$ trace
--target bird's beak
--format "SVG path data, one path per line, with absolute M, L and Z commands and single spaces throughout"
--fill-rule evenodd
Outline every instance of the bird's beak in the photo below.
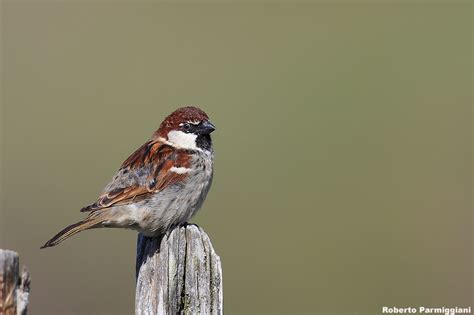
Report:
M 209 134 L 213 132 L 216 128 L 212 123 L 207 120 L 204 120 L 199 124 L 198 129 L 200 134 Z

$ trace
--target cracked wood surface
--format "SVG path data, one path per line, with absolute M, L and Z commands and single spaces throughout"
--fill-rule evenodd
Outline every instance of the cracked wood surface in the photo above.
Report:
M 19 257 L 17 253 L 13 251 L 0 249 L 0 315 L 26 315 L 29 297 L 29 292 L 30 278 L 28 272 L 24 266 L 23 271 L 20 275 L 19 268 Z
M 136 291 L 135 314 L 222 314 L 223 310 L 222 270 L 219 256 L 215 252 L 208 236 L 201 228 L 195 225 L 178 226 L 162 238 L 150 238 L 139 235 L 137 244 Z

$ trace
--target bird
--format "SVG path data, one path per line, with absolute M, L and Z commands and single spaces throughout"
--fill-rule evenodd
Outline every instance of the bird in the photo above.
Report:
M 201 207 L 211 187 L 214 169 L 214 152 L 210 134 L 216 129 L 205 112 L 198 107 L 186 106 L 177 109 L 165 118 L 151 138 L 126 159 L 95 202 L 79 210 L 89 214 L 84 219 L 66 227 L 45 243 L 41 248 L 56 246 L 66 239 L 84 230 L 106 227 L 133 229 L 149 237 L 159 237 L 175 227 L 186 223 Z

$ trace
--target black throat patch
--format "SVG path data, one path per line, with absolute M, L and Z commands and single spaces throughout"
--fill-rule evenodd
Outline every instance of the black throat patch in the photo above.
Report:
M 196 139 L 196 146 L 204 150 L 211 151 L 212 151 L 212 142 L 211 138 L 209 134 L 200 134 L 202 135 L 198 135 Z

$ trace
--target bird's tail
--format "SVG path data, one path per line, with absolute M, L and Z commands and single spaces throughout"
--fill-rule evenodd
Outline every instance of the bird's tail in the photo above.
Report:
M 90 216 L 84 220 L 73 224 L 65 228 L 45 243 L 41 248 L 53 247 L 57 245 L 68 238 L 82 231 L 93 228 L 100 227 L 104 220 L 102 215 L 97 216 Z

